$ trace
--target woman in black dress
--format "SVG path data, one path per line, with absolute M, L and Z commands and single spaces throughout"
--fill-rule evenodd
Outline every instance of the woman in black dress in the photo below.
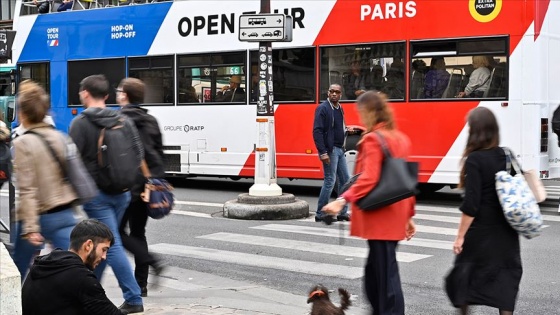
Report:
M 460 186 L 465 189 L 464 201 L 460 207 L 462 214 L 453 250 L 457 255 L 453 268 L 446 278 L 446 291 L 453 305 L 461 309 L 461 314 L 467 314 L 469 305 L 483 305 L 498 308 L 500 315 L 512 315 L 514 310 L 522 273 L 519 239 L 517 232 L 506 222 L 495 188 L 495 173 L 506 169 L 506 154 L 499 146 L 499 128 L 495 117 L 489 109 L 482 107 L 472 109 L 468 116 L 469 133 L 466 147 L 463 156 L 464 163 L 460 175 Z

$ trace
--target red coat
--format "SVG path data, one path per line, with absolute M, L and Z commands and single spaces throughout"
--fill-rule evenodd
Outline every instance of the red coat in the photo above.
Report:
M 358 200 L 369 193 L 379 181 L 383 156 L 381 145 L 375 133 L 371 132 L 364 135 L 359 145 L 359 153 L 355 173 L 362 173 L 357 181 L 342 195 L 347 201 L 352 202 L 351 235 L 370 240 L 403 240 L 405 236 L 406 224 L 414 214 L 415 198 L 411 197 L 385 207 L 371 211 L 363 211 L 354 203 Z M 410 140 L 406 135 L 396 130 L 391 131 L 383 128 L 383 124 L 379 124 L 373 129 L 381 132 L 393 157 L 407 158 L 410 150 Z

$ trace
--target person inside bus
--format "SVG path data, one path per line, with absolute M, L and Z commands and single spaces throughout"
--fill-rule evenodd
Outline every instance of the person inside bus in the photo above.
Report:
M 469 81 L 467 85 L 464 90 L 456 96 L 460 98 L 466 97 L 477 98 L 483 97 L 484 93 L 488 88 L 490 84 L 490 80 L 491 72 L 488 67 L 489 67 L 489 59 L 485 56 L 473 56 L 473 60 L 472 64 L 474 68 L 474 70 L 470 76 Z
M 443 57 L 435 57 L 431 59 L 430 70 L 426 74 L 425 78 L 424 91 L 424 98 L 441 98 L 449 82 L 450 76 L 449 72 L 447 72 L 445 68 L 446 66 L 445 61 Z
M 225 90 L 222 95 L 217 95 L 217 101 L 224 102 L 245 102 L 246 97 L 244 89 L 240 87 L 241 81 L 242 83 L 241 77 L 237 75 L 233 75 L 230 79 L 229 89 Z
M 38 13 L 42 14 L 49 13 L 50 9 L 50 2 L 46 0 L 43 1 L 33 0 L 33 4 L 35 4 L 37 8 L 38 12 Z
M 404 63 L 400 58 L 396 58 L 389 68 L 385 77 L 386 81 L 385 86 L 380 90 L 384 93 L 391 99 L 403 99 L 404 97 L 405 76 L 404 71 Z
M 71 10 L 73 5 L 73 0 L 63 0 L 59 7 L 57 8 L 57 12 L 63 12 L 69 10 Z
M 370 88 L 368 83 L 367 87 L 366 85 L 368 82 L 368 77 L 365 71 L 362 71 L 360 64 L 360 61 L 355 60 L 351 64 L 351 72 L 345 79 L 344 87 L 345 93 L 346 98 L 350 100 L 355 100 L 359 95 L 364 94 L 366 90 Z

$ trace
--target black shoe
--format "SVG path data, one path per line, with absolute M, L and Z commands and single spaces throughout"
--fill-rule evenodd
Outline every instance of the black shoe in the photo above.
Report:
M 141 297 L 147 297 L 147 293 L 148 291 L 146 286 L 142 287 L 141 288 Z
M 321 217 L 315 216 L 315 222 L 322 222 L 323 221 L 323 217 Z
M 331 225 L 336 220 L 334 216 L 327 215 L 323 215 L 325 216 L 316 217 L 318 216 L 315 217 L 315 222 L 322 222 L 327 225 Z
M 119 310 L 120 310 L 122 314 L 129 314 L 145 312 L 144 311 L 143 305 L 133 305 L 129 304 L 125 301 L 120 307 L 119 305 Z
M 350 221 L 350 215 L 348 214 L 344 214 L 342 215 L 338 215 L 337 218 L 338 221 Z

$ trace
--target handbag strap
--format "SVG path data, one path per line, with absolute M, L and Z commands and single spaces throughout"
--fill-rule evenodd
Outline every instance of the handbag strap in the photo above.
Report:
M 373 132 L 375 133 L 378 139 L 381 146 L 382 150 L 384 154 L 384 158 L 387 159 L 387 158 L 391 158 L 392 156 L 389 150 L 386 142 L 385 139 L 379 131 L 378 131 Z
M 147 160 L 143 159 L 140 166 L 143 176 L 147 179 L 151 178 L 151 174 L 146 161 Z
M 523 174 L 523 172 L 517 160 L 514 156 L 509 148 L 505 147 L 502 148 L 506 156 L 506 170 L 510 175 L 511 173 L 511 169 L 513 165 L 513 170 L 518 174 Z
M 36 136 L 40 139 L 42 140 L 42 141 L 48 149 L 55 161 L 58 163 L 63 175 L 65 181 L 68 181 L 67 171 L 66 168 L 58 156 L 53 148 L 43 135 L 32 130 L 28 130 L 23 134 L 31 134 Z

